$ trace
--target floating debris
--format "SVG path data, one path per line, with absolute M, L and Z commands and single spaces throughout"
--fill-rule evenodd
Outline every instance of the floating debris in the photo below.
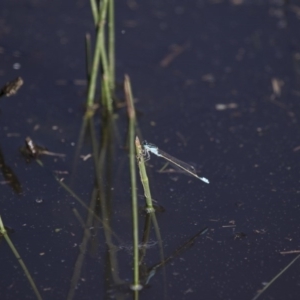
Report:
M 220 103 L 215 105 L 215 109 L 219 111 L 230 109 L 236 109 L 238 107 L 237 103 L 230 103 L 226 104 Z
M 181 45 L 173 45 L 170 47 L 170 51 L 160 62 L 160 66 L 164 68 L 170 65 L 173 60 L 180 55 L 190 47 L 190 42 L 188 41 Z
M 201 78 L 202 81 L 209 83 L 215 83 L 216 81 L 216 79 L 214 75 L 210 73 L 203 75 Z
M 17 78 L 10 82 L 6 83 L 3 87 L 0 92 L 0 97 L 3 96 L 9 97 L 16 94 L 20 88 L 24 83 L 23 79 L 21 77 L 17 77 Z
M 280 97 L 281 95 L 282 89 L 283 84 L 284 86 L 284 81 L 281 80 L 277 78 L 272 78 L 272 86 L 273 92 L 275 96 Z
M 240 240 L 247 237 L 247 236 L 248 235 L 243 232 L 236 232 L 234 235 L 234 240 Z
M 52 156 L 65 157 L 65 154 L 56 153 L 48 151 L 47 149 L 38 145 L 34 144 L 31 138 L 29 137 L 28 136 L 25 140 L 25 147 L 22 147 L 21 149 L 21 153 L 28 159 L 36 158 L 40 155 L 47 155 Z

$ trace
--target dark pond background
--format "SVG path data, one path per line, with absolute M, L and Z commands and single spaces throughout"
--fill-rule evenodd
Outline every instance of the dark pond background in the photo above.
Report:
M 207 225 L 210 230 L 195 240 L 194 245 L 167 264 L 164 273 L 160 269 L 140 295 L 140 299 L 252 299 L 258 291 L 288 264 L 298 254 L 281 254 L 285 251 L 300 250 L 299 232 L 300 226 L 299 180 L 300 130 L 299 122 L 300 78 L 300 5 L 298 1 L 263 0 L 133 1 L 116 2 L 117 76 L 121 83 L 125 73 L 130 75 L 139 115 L 138 121 L 143 137 L 179 159 L 196 164 L 200 175 L 210 179 L 210 186 L 182 174 L 156 173 L 164 163 L 154 156 L 150 162 L 149 174 L 153 197 L 166 211 L 157 215 L 166 257 Z M 76 147 L 84 110 L 85 88 L 84 34 L 94 31 L 89 1 L 30 1 L 2 0 L 0 6 L 0 85 L 18 76 L 26 82 L 17 95 L 10 98 L 1 98 L 0 145 L 5 164 L 13 170 L 21 183 L 22 193 L 18 195 L 1 179 L 1 216 L 6 225 L 14 229 L 11 239 L 27 265 L 44 299 L 66 299 L 84 231 L 72 209 L 76 208 L 84 220 L 87 211 L 57 183 L 49 171 L 69 171 L 61 176 L 85 202 L 89 203 L 94 182 L 93 161 L 79 159 L 76 174 L 72 174 Z M 127 152 L 123 150 L 126 139 L 126 108 L 117 111 L 112 191 L 113 229 L 123 241 L 117 254 L 120 278 L 131 283 L 132 275 L 130 190 Z M 98 234 L 88 248 L 74 299 L 131 299 L 130 291 L 115 291 L 107 281 L 107 251 L 102 229 L 97 228 Z M 1 299 L 36 299 L 18 263 L 3 239 L 0 247 L 2 275 L 0 282 Z M 297 260 L 259 299 L 298 299 L 300 291 L 300 265 Z M 27 136 L 52 151 L 67 154 L 66 159 L 43 156 L 44 169 L 34 162 L 28 164 L 18 151 Z M 148 249 L 145 262 L 149 268 L 159 262 L 160 254 L 153 230 L 151 236 L 152 246 Z M 87 136 L 81 152 L 82 156 L 91 153 L 91 142 Z M 164 60 L 175 49 L 183 50 L 171 62 Z M 145 220 L 141 215 L 141 229 Z

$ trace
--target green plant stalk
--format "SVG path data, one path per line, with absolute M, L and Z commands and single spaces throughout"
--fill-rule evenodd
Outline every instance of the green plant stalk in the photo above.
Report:
M 108 10 L 108 46 L 109 66 L 109 74 L 110 78 L 109 81 L 112 94 L 115 88 L 115 22 L 114 15 L 115 17 L 114 8 L 114 0 L 110 0 Z
M 87 107 L 91 109 L 93 107 L 94 103 L 95 94 L 97 77 L 99 69 L 101 52 L 104 46 L 105 45 L 101 45 L 103 41 L 104 29 L 105 19 L 107 12 L 108 0 L 103 0 L 100 9 L 99 14 L 99 18 L 96 25 L 97 27 L 97 32 L 95 49 L 93 59 L 92 67 L 91 72 L 91 76 L 88 88 L 87 103 Z
M 103 89 L 102 102 L 104 107 L 106 107 L 107 111 L 111 113 L 113 109 L 112 104 L 112 95 L 110 79 L 110 70 L 108 65 L 108 61 L 105 46 L 105 37 L 103 34 L 102 39 L 103 39 L 101 45 L 101 60 L 103 69 L 102 82 Z
M 99 175 L 98 172 L 99 171 L 98 164 L 99 147 L 97 139 L 97 135 L 95 127 L 94 120 L 92 117 L 88 122 L 89 123 L 90 135 L 91 140 L 92 144 L 92 155 L 94 160 L 94 164 L 96 176 L 96 178 L 98 178 L 97 176 Z
M 135 135 L 135 122 L 136 118 L 135 115 L 135 111 L 132 93 L 129 75 L 125 75 L 124 86 L 125 95 L 127 104 L 128 115 L 129 119 L 129 160 L 130 164 L 131 186 L 132 209 L 133 237 L 133 272 L 134 270 L 133 279 L 133 289 L 137 291 L 140 287 L 139 270 L 139 262 L 138 231 L 138 214 L 137 191 L 136 177 L 135 154 L 135 143 L 134 139 Z
M 0 231 L 3 236 L 20 264 L 31 286 L 35 294 L 37 299 L 42 300 L 42 298 L 33 279 L 30 274 L 25 264 L 21 258 L 18 252 L 11 241 L 7 233 L 3 223 L 2 220 L 1 216 L 0 219 Z
M 133 291 L 134 297 L 133 299 L 136 300 L 140 299 L 139 298 L 139 290 L 135 290 L 137 291 Z
M 90 0 L 90 3 L 93 16 L 94 22 L 96 25 L 98 18 L 98 10 L 96 0 Z
M 147 176 L 144 158 L 143 154 L 143 150 L 138 137 L 136 137 L 135 144 L 136 144 L 136 148 L 138 160 L 138 164 L 140 173 L 141 181 L 143 186 L 145 198 L 146 198 L 146 210 L 149 214 L 150 213 L 155 211 L 153 206 L 151 194 L 150 190 L 149 181 Z
M 91 67 L 92 62 L 90 61 L 92 60 L 91 57 L 91 38 L 90 34 L 87 33 L 85 37 L 85 41 L 86 59 L 86 70 L 87 82 L 89 82 L 90 81 Z
M 114 54 L 115 56 L 114 45 L 114 5 L 113 1 L 109 0 L 107 8 L 108 12 L 108 32 L 109 38 L 108 36 L 109 42 L 108 48 L 109 54 L 109 62 L 108 60 L 106 47 L 104 25 L 100 30 L 98 27 L 98 31 L 103 29 L 103 33 L 101 36 L 101 41 L 95 45 L 99 45 L 99 51 L 101 62 L 103 69 L 103 73 L 101 77 L 101 86 L 103 86 L 102 94 L 101 99 L 102 97 L 102 102 L 105 108 L 111 113 L 113 109 L 112 104 L 112 95 L 114 87 L 114 83 L 115 79 L 114 77 L 115 61 Z M 98 5 L 91 1 L 91 6 L 93 14 L 94 15 Z M 97 26 L 98 16 L 95 20 L 94 16 L 95 25 Z M 101 3 L 101 7 L 106 10 L 106 7 L 104 7 L 104 3 Z M 86 113 L 87 117 L 90 117 L 90 114 Z M 94 107 L 88 105 L 89 108 Z M 100 15 L 103 10 L 101 10 Z M 97 40 L 98 42 L 98 35 Z

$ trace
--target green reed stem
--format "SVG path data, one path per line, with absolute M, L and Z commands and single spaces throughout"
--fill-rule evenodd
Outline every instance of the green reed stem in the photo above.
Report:
M 112 92 L 113 92 L 115 88 L 115 20 L 114 15 L 115 17 L 114 8 L 114 0 L 110 0 L 108 10 L 108 48 L 109 68 L 109 72 L 110 80 L 109 78 L 110 88 Z
M 138 214 L 137 191 L 136 177 L 135 154 L 135 145 L 134 141 L 135 133 L 135 125 L 136 117 L 130 81 L 129 75 L 125 75 L 124 88 L 128 114 L 129 120 L 129 158 L 130 164 L 131 186 L 132 208 L 133 232 L 133 264 L 134 278 L 132 287 L 134 291 L 140 289 L 139 268 L 139 256 L 138 239 L 139 241 L 138 232 Z
M 103 89 L 102 100 L 103 106 L 106 107 L 108 112 L 112 112 L 113 107 L 112 106 L 112 93 L 110 79 L 110 70 L 109 68 L 107 55 L 105 47 L 105 37 L 106 36 L 102 35 L 101 52 L 101 59 L 103 70 L 102 79 L 101 77 Z
M 143 150 L 138 137 L 136 137 L 135 142 L 136 146 L 136 150 L 138 159 L 138 163 L 140 174 L 142 185 L 143 185 L 144 193 L 146 200 L 146 211 L 149 213 L 154 211 L 150 189 L 148 177 L 146 171 L 145 163 L 143 154 Z
M 37 299 L 42 300 L 42 298 L 33 279 L 30 274 L 25 264 L 21 258 L 18 252 L 14 246 L 8 235 L 6 230 L 2 221 L 2 219 L 0 216 L 0 231 L 1 233 L 4 237 L 10 248 L 14 254 L 22 268 L 33 290 L 35 294 Z
M 91 81 L 90 80 L 91 69 L 92 61 L 91 42 L 91 38 L 90 34 L 87 33 L 85 37 L 86 56 L 86 70 L 87 82 Z
M 91 73 L 91 77 L 89 82 L 87 100 L 87 104 L 88 108 L 92 108 L 94 104 L 96 86 L 97 74 L 98 76 L 100 62 L 101 52 L 105 48 L 103 44 L 104 28 L 106 16 L 107 12 L 108 0 L 103 0 L 100 9 L 98 16 L 99 14 L 99 20 L 97 17 L 96 28 L 97 26 L 97 31 L 95 48 L 92 65 Z
M 90 0 L 90 3 L 93 16 L 94 22 L 96 25 L 98 18 L 98 6 L 96 2 L 96 0 Z

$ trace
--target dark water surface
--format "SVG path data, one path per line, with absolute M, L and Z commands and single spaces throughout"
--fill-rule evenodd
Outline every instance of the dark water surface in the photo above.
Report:
M 177 158 L 196 164 L 200 175 L 210 179 L 211 184 L 207 185 L 196 179 L 176 173 L 169 174 L 156 172 L 164 163 L 154 156 L 150 161 L 149 175 L 153 196 L 166 211 L 157 215 L 166 258 L 207 225 L 209 231 L 196 239 L 193 244 L 156 273 L 140 295 L 140 299 L 252 299 L 258 291 L 288 264 L 297 254 L 281 254 L 285 251 L 300 250 L 299 154 L 300 138 L 300 6 L 298 1 L 216 1 L 124 1 L 116 6 L 117 74 L 121 82 L 125 73 L 130 75 L 139 113 L 139 124 L 143 137 Z M 84 34 L 94 30 L 88 1 L 14 1 L 2 0 L 0 6 L 0 85 L 20 75 L 25 83 L 17 95 L 10 98 L 1 98 L 0 145 L 3 158 L 20 182 L 22 191 L 19 195 L 1 178 L 1 216 L 6 225 L 15 229 L 10 236 L 32 275 L 44 299 L 67 299 L 84 230 L 72 209 L 77 209 L 82 218 L 86 219 L 86 210 L 54 180 L 50 170 L 68 171 L 63 178 L 85 202 L 89 203 L 94 182 L 93 162 L 80 160 L 74 175 L 74 157 L 84 109 L 85 87 Z M 128 160 L 127 152 L 122 149 L 126 140 L 126 109 L 117 111 L 113 176 L 110 186 L 113 229 L 121 239 L 116 257 L 120 280 L 132 281 L 131 218 Z M 85 252 L 84 261 L 74 299 L 132 299 L 132 294 L 124 287 L 113 289 L 109 275 L 108 254 L 101 224 L 91 231 L 92 237 Z M 1 299 L 36 299 L 18 263 L 3 239 L 0 247 L 2 274 L 0 284 Z M 300 262 L 296 261 L 259 299 L 298 299 L 300 291 Z M 44 169 L 34 162 L 27 163 L 18 151 L 27 136 L 52 151 L 66 154 L 66 159 L 43 156 Z M 153 229 L 145 263 L 149 269 L 160 261 L 160 251 Z M 81 151 L 82 156 L 91 153 L 91 141 L 87 136 Z M 170 63 L 165 59 L 176 47 L 182 50 Z M 141 232 L 145 219 L 141 216 Z

